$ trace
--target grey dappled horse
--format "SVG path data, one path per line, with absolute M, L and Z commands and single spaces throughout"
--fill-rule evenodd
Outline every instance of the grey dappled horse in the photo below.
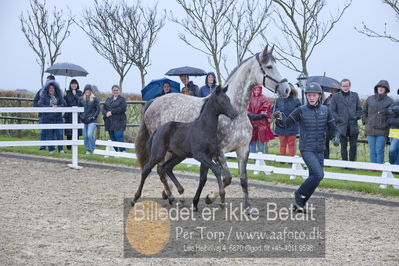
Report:
M 204 103 L 202 110 L 198 118 L 189 123 L 171 121 L 164 124 L 157 128 L 151 136 L 148 142 L 148 149 L 150 152 L 150 161 L 146 163 L 142 172 L 140 185 L 131 204 L 133 206 L 141 196 L 142 190 L 146 179 L 154 166 L 164 160 L 168 151 L 172 157 L 162 165 L 163 169 L 175 185 L 180 194 L 184 193 L 184 189 L 173 173 L 173 168 L 182 161 L 187 158 L 194 158 L 200 162 L 200 173 L 199 184 L 193 202 L 194 207 L 198 212 L 198 204 L 200 195 L 207 180 L 208 169 L 211 169 L 217 179 L 222 206 L 224 203 L 224 187 L 221 178 L 221 170 L 213 161 L 214 157 L 218 156 L 219 150 L 217 139 L 217 129 L 220 115 L 223 114 L 233 120 L 238 114 L 231 104 L 230 100 L 226 94 L 227 88 L 223 88 L 219 85 L 214 90 Z M 174 199 L 168 194 L 169 201 L 171 205 Z
M 248 185 L 246 168 L 249 152 L 249 145 L 252 134 L 252 127 L 247 116 L 247 110 L 253 86 L 261 84 L 272 92 L 277 93 L 279 97 L 288 97 L 290 90 L 287 79 L 281 77 L 276 65 L 276 62 L 272 54 L 273 48 L 269 49 L 267 45 L 263 52 L 257 54 L 245 60 L 231 72 L 224 86 L 228 86 L 227 94 L 231 100 L 232 105 L 238 112 L 238 116 L 232 121 L 225 116 L 219 117 L 218 136 L 219 149 L 222 151 L 218 157 L 214 158 L 221 168 L 225 187 L 231 183 L 231 176 L 228 169 L 224 153 L 235 151 L 237 155 L 238 164 L 241 184 L 244 196 L 244 206 L 249 207 Z M 149 155 L 146 145 L 151 133 L 161 125 L 169 121 L 186 122 L 191 122 L 199 116 L 203 104 L 206 98 L 200 98 L 181 94 L 171 93 L 155 99 L 147 103 L 143 109 L 141 122 L 135 144 L 137 158 L 142 169 L 149 159 Z M 163 195 L 170 195 L 170 189 L 165 181 L 166 177 L 161 164 L 158 164 L 157 170 L 164 185 L 165 189 Z M 217 191 L 206 197 L 208 203 L 212 202 L 219 196 Z

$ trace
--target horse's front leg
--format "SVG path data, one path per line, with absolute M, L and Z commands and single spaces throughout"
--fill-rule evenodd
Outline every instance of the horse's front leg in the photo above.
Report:
M 201 162 L 204 166 L 212 170 L 212 171 L 216 177 L 219 189 L 219 194 L 221 198 L 221 205 L 222 209 L 224 207 L 225 199 L 225 194 L 224 187 L 222 183 L 221 176 L 221 171 L 217 165 L 213 162 L 211 158 L 209 158 L 204 154 L 199 154 L 194 156 L 194 158 Z
M 218 153 L 215 157 L 215 160 L 218 165 L 222 171 L 224 188 L 231 184 L 232 177 L 227 165 L 227 160 L 224 154 L 220 149 Z M 207 204 L 213 203 L 219 196 L 219 192 L 212 192 L 206 196 L 205 200 Z
M 193 204 L 195 211 L 198 211 L 198 204 L 201 193 L 205 184 L 207 180 L 208 167 L 207 167 L 202 163 L 201 162 L 200 168 L 200 172 L 199 185 L 198 185 L 196 193 L 193 200 Z

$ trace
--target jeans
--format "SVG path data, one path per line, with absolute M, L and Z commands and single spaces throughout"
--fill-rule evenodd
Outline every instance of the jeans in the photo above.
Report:
M 289 136 L 285 136 L 279 135 L 278 136 L 280 143 L 280 155 L 281 155 L 285 156 L 287 147 L 288 145 L 288 152 L 289 156 L 294 156 L 295 154 L 296 144 L 296 135 Z
M 348 155 L 347 146 L 348 140 L 350 145 L 349 150 L 349 160 L 352 161 L 356 161 L 357 149 L 357 142 L 358 134 L 354 134 L 356 135 L 349 136 L 349 137 L 341 135 L 340 138 L 341 152 L 341 156 L 342 160 L 348 160 Z
M 123 137 L 124 131 L 122 130 L 116 130 L 112 131 L 108 131 L 110 137 L 112 141 L 123 142 L 124 142 L 124 135 Z M 114 150 L 117 151 L 118 151 L 118 148 L 120 152 L 122 152 L 126 150 L 126 149 L 122 147 L 114 147 Z
M 394 138 L 390 138 L 389 158 L 389 162 L 390 164 L 394 164 L 399 165 L 399 139 Z
M 374 163 L 383 163 L 384 161 L 384 151 L 387 138 L 386 136 L 367 136 L 368 144 L 369 144 L 370 156 L 370 161 Z
M 84 137 L 84 143 L 86 151 L 87 152 L 93 152 L 96 146 L 95 144 L 95 140 L 94 133 L 96 126 L 96 122 L 91 122 L 93 123 L 85 124 L 84 125 L 83 133 Z
M 45 129 L 41 129 L 40 132 L 40 139 L 41 141 L 45 141 L 46 139 L 46 133 Z M 43 120 L 41 116 L 39 116 L 39 124 L 43 124 Z M 45 146 L 40 146 L 40 149 L 45 149 Z
M 250 153 L 256 153 L 256 146 L 258 146 L 258 152 L 264 153 L 264 142 L 261 142 L 257 140 L 255 140 L 250 142 Z
M 63 140 L 63 130 L 61 129 L 45 129 L 46 140 Z M 55 149 L 55 147 L 53 146 L 48 146 L 48 151 L 54 151 Z M 62 151 L 63 150 L 63 146 L 61 145 L 58 146 L 58 151 Z
M 314 192 L 317 187 L 324 176 L 323 165 L 324 167 L 324 152 L 301 152 L 301 155 L 308 169 L 309 173 L 308 177 L 302 184 L 297 191 L 302 195 L 306 196 L 305 200 L 307 201 L 311 196 Z

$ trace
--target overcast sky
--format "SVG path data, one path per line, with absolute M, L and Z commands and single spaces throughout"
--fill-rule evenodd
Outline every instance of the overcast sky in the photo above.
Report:
M 343 78 L 348 78 L 352 80 L 352 90 L 362 95 L 370 95 L 375 84 L 381 79 L 385 79 L 389 81 L 391 88 L 390 96 L 396 96 L 396 92 L 399 86 L 399 43 L 395 43 L 385 39 L 367 37 L 356 32 L 354 26 L 360 27 L 363 20 L 369 26 L 380 31 L 384 31 L 384 22 L 388 23 L 388 30 L 395 36 L 399 37 L 399 22 L 395 19 L 393 11 L 379 0 L 353 0 L 351 7 L 347 10 L 343 17 L 323 43 L 317 47 L 308 64 L 309 75 L 327 75 L 339 80 Z M 35 55 L 33 51 L 28 45 L 23 34 L 20 29 L 19 14 L 29 9 L 29 0 L 0 0 L 0 72 L 1 82 L 0 89 L 14 90 L 19 88 L 35 91 L 40 87 L 40 71 L 35 59 Z M 186 65 L 202 68 L 206 71 L 213 71 L 209 65 L 205 55 L 189 47 L 177 38 L 178 34 L 182 29 L 177 25 L 167 20 L 151 53 L 151 60 L 152 64 L 148 69 L 147 82 L 153 79 L 162 78 L 169 69 Z M 110 91 L 112 85 L 118 83 L 118 76 L 109 63 L 96 53 L 89 40 L 77 26 L 71 26 L 71 34 L 62 47 L 62 53 L 56 62 L 70 62 L 83 66 L 90 74 L 86 77 L 77 78 L 82 87 L 87 83 L 97 85 L 101 91 Z M 90 6 L 93 1 L 69 0 L 47 0 L 47 6 L 52 7 L 55 3 L 59 9 L 69 6 L 74 14 L 79 18 L 84 7 Z M 139 72 L 133 67 L 124 81 L 124 92 L 133 93 L 140 93 L 141 87 Z M 158 3 L 159 9 L 171 10 L 175 16 L 183 16 L 182 10 L 174 0 L 163 0 Z M 290 70 L 279 64 L 279 71 L 294 84 L 299 73 Z M 281 33 L 270 26 L 265 34 L 272 39 L 282 37 Z M 226 52 L 231 62 L 230 70 L 234 68 L 235 57 L 232 45 Z M 333 14 L 340 1 L 328 1 L 327 8 L 331 8 Z M 265 45 L 259 40 L 253 44 L 252 49 L 260 51 Z M 204 82 L 204 77 L 191 79 L 201 87 Z M 64 88 L 64 77 L 56 76 L 57 79 Z M 145 0 L 144 5 L 152 5 L 157 1 Z

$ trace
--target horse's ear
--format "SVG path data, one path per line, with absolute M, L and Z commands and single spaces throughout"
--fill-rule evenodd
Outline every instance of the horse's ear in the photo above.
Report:
M 269 53 L 272 54 L 272 53 L 274 49 L 274 45 L 273 45 Z
M 228 89 L 228 84 L 227 86 L 223 88 L 223 92 L 226 93 Z
M 267 55 L 268 53 L 268 44 L 267 44 L 263 52 L 263 55 Z
M 215 89 L 216 94 L 217 93 L 220 93 L 222 89 L 220 85 L 218 85 Z

